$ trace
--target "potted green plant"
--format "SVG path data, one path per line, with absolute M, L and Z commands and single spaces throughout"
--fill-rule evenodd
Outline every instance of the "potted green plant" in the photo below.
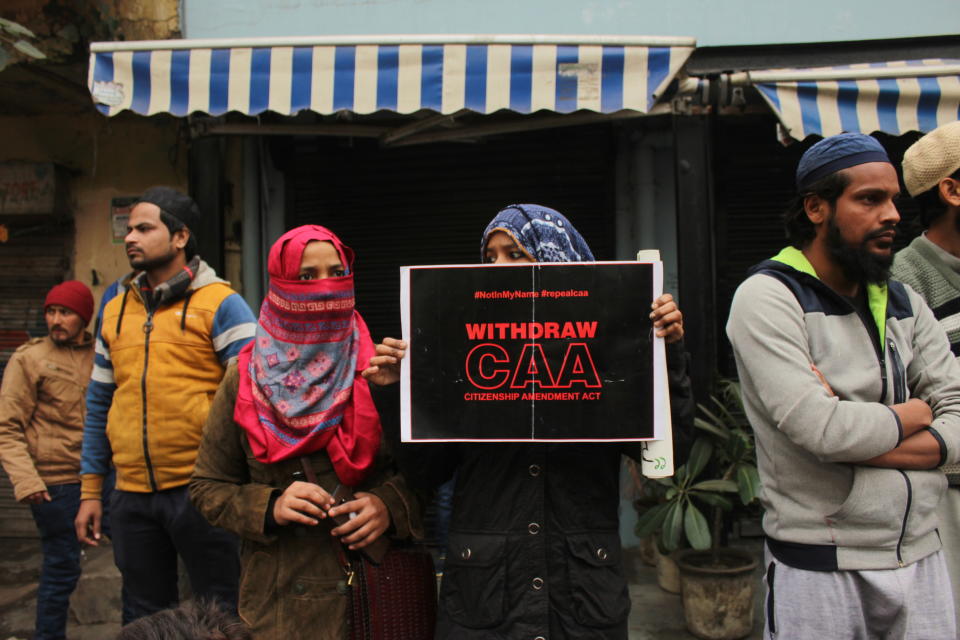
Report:
M 632 479 L 632 504 L 638 516 L 659 504 L 662 500 L 665 488 L 652 479 L 646 478 L 642 475 L 639 464 L 630 458 L 625 459 L 629 474 Z M 656 542 L 652 534 L 639 539 L 639 556 L 641 561 L 648 566 L 656 566 L 658 553 Z
M 698 405 L 701 415 L 694 422 L 703 433 L 695 442 L 686 463 L 678 467 L 673 477 L 657 480 L 665 488 L 664 501 L 640 515 L 637 527 L 639 537 L 658 531 L 658 544 L 664 552 L 673 552 L 688 543 L 690 547 L 675 555 L 681 577 L 681 588 L 687 627 L 697 637 L 714 640 L 730 640 L 747 636 L 753 628 L 753 600 L 756 584 L 753 574 L 758 562 L 751 554 L 740 549 L 720 546 L 724 515 L 743 510 L 755 501 L 759 490 L 753 435 L 744 414 L 738 385 L 735 381 L 726 380 L 719 382 L 710 406 Z

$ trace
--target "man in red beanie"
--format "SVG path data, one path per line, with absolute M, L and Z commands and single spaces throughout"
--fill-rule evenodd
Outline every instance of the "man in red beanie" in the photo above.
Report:
M 7 364 L 0 389 L 0 462 L 13 483 L 16 500 L 29 505 L 41 536 L 43 561 L 37 598 L 36 639 L 64 639 L 69 599 L 80 575 L 80 546 L 72 525 L 80 504 L 80 457 L 86 389 L 92 368 L 94 349 L 92 335 L 85 330 L 93 312 L 93 297 L 88 287 L 79 281 L 68 281 L 51 288 L 45 300 L 45 318 L 49 333 L 46 337 L 34 338 L 18 348 Z

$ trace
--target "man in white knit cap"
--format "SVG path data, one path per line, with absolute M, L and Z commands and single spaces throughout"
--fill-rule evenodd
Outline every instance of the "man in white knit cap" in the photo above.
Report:
M 920 203 L 921 221 L 926 231 L 896 255 L 891 271 L 894 278 L 908 284 L 924 298 L 947 335 L 953 354 L 960 358 L 960 122 L 953 122 L 937 128 L 920 139 L 906 151 L 903 161 L 903 174 L 906 190 Z M 960 465 L 943 466 L 949 482 L 949 489 L 941 501 L 938 512 L 940 533 L 956 604 L 960 612 Z

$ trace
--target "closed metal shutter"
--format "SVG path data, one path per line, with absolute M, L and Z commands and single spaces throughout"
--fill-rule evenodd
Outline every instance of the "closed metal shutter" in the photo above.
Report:
M 386 335 L 399 336 L 399 265 L 478 263 L 481 232 L 499 209 L 510 203 L 535 203 L 553 207 L 568 216 L 587 240 L 598 259 L 611 259 L 614 245 L 614 141 L 610 125 L 567 128 L 486 139 L 474 144 L 439 144 L 389 149 L 367 140 L 350 142 L 320 138 L 287 140 L 273 146 L 273 162 L 287 173 L 288 225 L 321 224 L 334 230 L 356 253 L 356 282 L 358 305 L 377 341 Z
M 73 231 L 69 224 L 62 225 L 54 223 L 21 222 L 6 220 L 10 236 L 7 242 L 0 244 L 0 295 L 0 371 L 4 368 L 15 349 L 32 337 L 47 335 L 43 307 L 45 295 L 52 286 L 64 280 L 69 268 L 69 255 Z M 14 501 L 12 485 L 5 473 L 0 473 L 0 537 L 37 537 L 37 530 L 28 507 Z
M 796 144 L 785 148 L 776 138 L 776 120 L 772 115 L 721 118 L 717 120 L 714 168 L 715 172 L 717 309 L 714 318 L 720 336 L 718 364 L 723 374 L 735 376 L 736 372 L 731 349 L 724 330 L 733 294 L 751 266 L 776 254 L 787 243 L 781 216 L 795 192 L 794 175 L 798 159 L 807 146 Z
M 771 115 L 718 118 L 716 149 L 714 164 L 715 180 L 717 272 L 717 312 L 714 318 L 721 336 L 718 362 L 722 374 L 729 376 L 737 375 L 732 351 L 724 332 L 733 294 L 752 266 L 775 255 L 788 244 L 781 216 L 796 193 L 795 180 L 796 167 L 802 154 L 820 138 L 814 138 L 785 147 L 776 138 L 776 119 Z M 911 198 L 903 197 L 896 203 L 901 215 L 895 249 L 903 247 L 919 233 L 917 205 Z M 903 152 L 920 136 L 911 134 L 894 138 L 879 133 L 878 138 L 887 150 L 891 160 L 899 173 Z
M 357 304 L 376 342 L 387 336 L 400 337 L 399 266 L 404 265 L 479 263 L 481 235 L 486 225 L 505 204 L 534 203 L 552 207 L 568 216 L 584 236 L 598 260 L 614 257 L 614 139 L 610 125 L 567 128 L 486 139 L 474 144 L 443 144 L 384 149 L 367 140 L 350 143 L 325 139 L 296 139 L 274 147 L 274 165 L 286 168 L 288 225 L 321 224 L 330 228 L 355 250 Z M 425 519 L 428 540 L 435 544 L 435 511 L 432 502 L 427 508 Z

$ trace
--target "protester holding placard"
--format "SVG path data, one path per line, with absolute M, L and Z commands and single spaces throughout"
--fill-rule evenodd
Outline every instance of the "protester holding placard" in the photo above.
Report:
M 630 600 L 622 564 L 618 516 L 620 459 L 622 452 L 640 460 L 641 443 L 588 444 L 458 443 L 404 446 L 401 455 L 412 464 L 402 466 L 409 482 L 435 487 L 456 473 L 453 508 L 438 616 L 438 639 L 465 640 L 485 638 L 626 638 Z M 500 264 L 515 262 L 591 262 L 595 259 L 583 238 L 562 214 L 539 205 L 512 205 L 499 212 L 482 236 L 481 257 L 486 262 Z M 682 430 L 692 423 L 693 404 L 687 372 L 688 358 L 682 347 L 683 317 L 669 293 L 653 302 L 651 317 L 658 336 L 666 338 L 674 423 Z M 384 381 L 399 379 L 399 363 L 406 353 L 406 342 L 385 338 L 365 375 Z
M 346 638 L 350 585 L 341 563 L 341 548 L 366 549 L 389 531 L 391 537 L 406 538 L 421 533 L 418 504 L 381 446 L 381 421 L 367 382 L 359 375 L 375 350 L 362 316 L 354 309 L 353 254 L 330 230 L 310 224 L 285 233 L 272 247 L 268 259 L 270 289 L 261 309 L 255 340 L 241 352 L 237 364 L 230 366 L 213 401 L 190 486 L 190 498 L 210 523 L 237 533 L 243 539 L 239 613 L 257 639 L 339 639 Z M 355 499 L 333 506 L 337 485 L 356 487 Z M 328 527 L 326 517 L 350 516 L 341 524 Z

